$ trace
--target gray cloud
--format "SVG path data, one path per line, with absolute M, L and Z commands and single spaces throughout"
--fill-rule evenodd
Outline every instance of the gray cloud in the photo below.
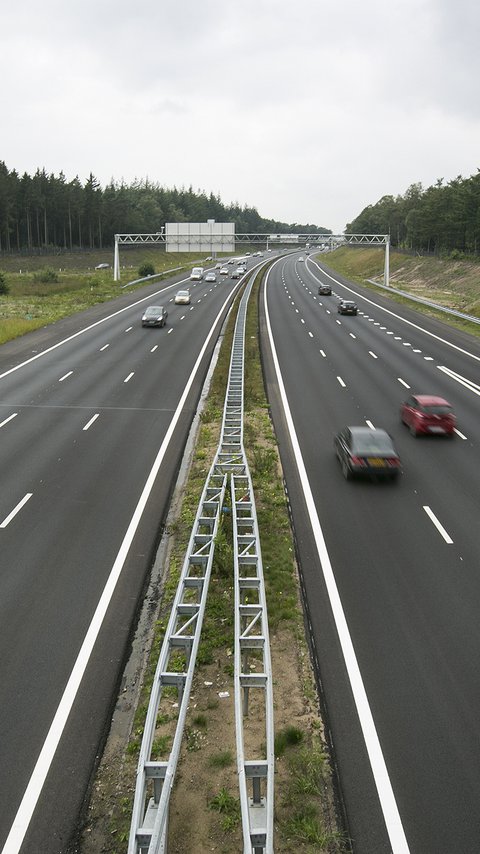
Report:
M 165 185 L 189 185 L 220 193 L 225 202 L 236 200 L 256 206 L 263 215 L 289 221 L 314 222 L 338 230 L 381 195 L 402 193 L 417 180 L 427 186 L 438 178 L 472 174 L 479 164 L 480 119 L 476 85 L 480 61 L 476 47 L 480 10 L 471 0 L 396 0 L 332 1 L 322 0 L 244 0 L 241 5 L 223 0 L 186 0 L 176 5 L 145 0 L 139 7 L 123 0 L 76 0 L 72 3 L 26 0 L 2 11 L 0 72 L 5 84 L 0 93 L 2 116 L 2 157 L 10 168 L 32 172 L 39 166 L 84 180 L 92 170 L 104 184 L 112 177 L 128 180 L 144 175 Z

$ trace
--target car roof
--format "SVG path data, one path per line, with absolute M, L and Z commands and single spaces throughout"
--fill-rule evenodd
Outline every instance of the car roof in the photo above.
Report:
M 418 401 L 418 403 L 423 406 L 442 405 L 451 406 L 451 404 L 445 399 L 439 396 L 429 395 L 416 394 L 412 396 Z
M 158 312 L 163 310 L 163 307 L 161 306 L 153 305 L 146 307 L 145 311 L 153 311 Z
M 359 438 L 363 436 L 371 436 L 372 433 L 378 436 L 386 436 L 390 437 L 386 430 L 382 428 L 371 428 L 367 426 L 362 425 L 360 426 L 348 426 L 347 430 L 350 430 L 352 436 Z

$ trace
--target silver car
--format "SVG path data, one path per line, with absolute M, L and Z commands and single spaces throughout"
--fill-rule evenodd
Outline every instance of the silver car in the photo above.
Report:
M 174 300 L 175 304 L 190 304 L 190 291 L 186 289 L 184 290 L 179 290 L 176 294 Z

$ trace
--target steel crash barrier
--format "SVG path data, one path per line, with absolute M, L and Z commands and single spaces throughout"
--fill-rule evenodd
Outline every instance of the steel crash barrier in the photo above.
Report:
M 199 503 L 155 674 L 140 751 L 128 849 L 128 854 L 164 854 L 168 849 L 168 813 L 170 796 L 177 767 L 205 610 L 215 548 L 215 542 L 226 493 L 230 489 L 234 540 L 232 575 L 234 580 L 234 683 L 237 766 L 241 809 L 244 854 L 273 854 L 274 760 L 273 689 L 263 569 L 254 494 L 243 442 L 244 354 L 246 315 L 253 280 L 251 276 L 240 302 L 235 329 L 219 445 Z M 178 720 L 168 761 L 156 761 L 151 757 L 156 725 L 164 689 L 173 687 L 178 699 Z M 244 740 L 244 722 L 253 701 L 261 735 L 258 745 L 250 746 L 247 756 Z

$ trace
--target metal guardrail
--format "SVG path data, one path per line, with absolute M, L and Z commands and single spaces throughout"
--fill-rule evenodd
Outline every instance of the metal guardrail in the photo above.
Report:
M 178 761 L 203 620 L 214 553 L 215 541 L 229 476 L 232 499 L 232 513 L 234 537 L 235 633 L 234 637 L 235 659 L 234 681 L 237 758 L 244 844 L 244 854 L 273 854 L 274 754 L 273 693 L 266 603 L 258 528 L 252 485 L 243 443 L 244 344 L 247 306 L 253 282 L 252 276 L 240 303 L 234 335 L 220 442 L 201 497 L 155 674 L 140 751 L 128 849 L 128 854 L 164 854 L 167 850 L 168 806 Z M 178 693 L 179 713 L 169 761 L 157 761 L 152 754 L 156 725 L 163 689 L 172 686 Z M 243 722 L 249 711 L 250 694 L 255 691 L 255 716 L 263 719 L 262 736 L 251 758 L 245 756 Z
M 452 309 L 442 305 L 433 302 L 424 298 L 416 296 L 408 292 L 395 288 L 390 285 L 385 285 L 373 279 L 367 279 L 368 282 L 388 292 L 393 292 L 416 302 L 426 305 L 426 306 L 471 322 L 476 324 L 480 324 L 480 318 L 463 313 L 458 310 Z
M 225 495 L 226 477 L 215 473 L 213 465 L 204 488 L 195 520 L 155 674 L 140 751 L 128 850 L 129 854 L 166 851 L 168 807 L 179 755 L 203 620 L 214 553 L 214 545 Z M 156 761 L 153 749 L 157 718 L 163 693 L 165 687 L 173 687 L 177 692 L 179 712 L 172 748 L 168 761 Z

